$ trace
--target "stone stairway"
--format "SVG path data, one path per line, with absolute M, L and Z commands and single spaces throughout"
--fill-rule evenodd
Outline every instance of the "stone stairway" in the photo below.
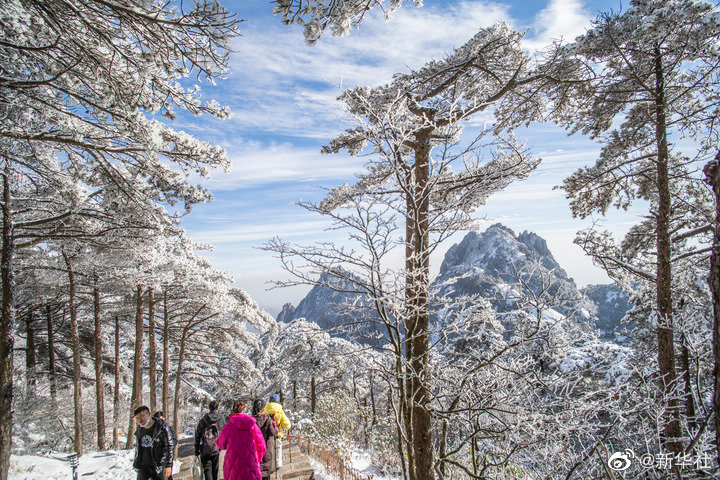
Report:
M 293 445 L 291 451 L 285 443 L 283 450 L 283 465 L 277 472 L 272 474 L 271 480 L 309 480 L 314 478 L 314 473 L 307 455 L 303 454 Z M 183 439 L 179 441 L 178 458 L 182 463 L 179 473 L 173 475 L 173 480 L 192 480 L 191 471 L 194 451 L 193 438 Z M 223 450 L 220 457 L 219 479 L 223 479 L 223 461 L 225 452 Z

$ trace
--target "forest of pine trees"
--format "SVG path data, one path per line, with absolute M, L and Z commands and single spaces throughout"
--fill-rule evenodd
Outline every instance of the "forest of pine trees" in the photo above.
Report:
M 623 10 L 601 13 L 587 32 L 571 41 L 556 40 L 540 53 L 526 51 L 524 33 L 503 22 L 481 29 L 463 45 L 417 69 L 396 74 L 388 84 L 347 88 L 338 96 L 351 126 L 328 141 L 317 155 L 345 153 L 366 158 L 364 170 L 317 201 L 299 201 L 299 205 L 347 234 L 347 243 L 294 244 L 276 237 L 260 247 L 275 254 L 291 277 L 276 286 L 318 285 L 364 298 L 340 306 L 354 321 L 339 330 L 372 337 L 365 344 L 324 331 L 309 319 L 278 323 L 201 253 L 209 247 L 191 240 L 182 223 L 196 205 L 213 200 L 198 179 L 231 166 L 226 151 L 182 131 L 184 114 L 229 119 L 230 109 L 202 96 L 198 84 L 221 82 L 230 69 L 233 40 L 241 33 L 241 19 L 215 1 L 188 2 L 65 0 L 8 0 L 0 5 L 0 179 L 2 191 L 0 370 L 0 480 L 8 479 L 12 453 L 51 450 L 83 452 L 133 447 L 135 425 L 131 410 L 142 403 L 163 412 L 180 435 L 209 400 L 262 397 L 278 389 L 294 413 L 298 431 L 349 454 L 355 448 L 372 449 L 380 471 L 407 480 L 453 479 L 620 478 L 613 453 L 631 450 L 639 457 L 622 478 L 720 478 L 720 153 L 717 124 L 720 101 L 720 8 L 705 0 L 633 0 Z M 542 161 L 521 137 L 525 127 L 537 123 L 560 125 L 571 139 L 584 136 L 600 143 L 600 155 L 557 181 L 575 218 L 602 217 L 617 209 L 642 208 L 643 216 L 622 238 L 595 226 L 577 231 L 575 242 L 631 299 L 625 344 L 604 340 L 571 310 L 577 299 L 542 268 L 515 269 L 512 284 L 498 285 L 495 297 L 453 296 L 433 283 L 431 258 L 454 233 L 478 228 L 478 218 L 489 197 L 532 175 Z M 308 49 L 328 30 L 337 37 L 359 27 L 369 9 L 400 9 L 401 1 L 282 0 L 273 7 L 285 25 L 302 25 Z M 638 462 L 642 454 L 669 460 L 658 469 Z M 481 130 L 467 128 L 480 114 L 490 119 Z M 489 301 L 500 298 L 512 307 L 499 311 Z

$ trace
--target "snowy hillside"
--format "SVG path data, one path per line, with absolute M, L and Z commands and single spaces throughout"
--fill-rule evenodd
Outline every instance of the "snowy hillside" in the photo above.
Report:
M 608 335 L 619 333 L 625 328 L 629 327 L 630 324 L 621 322 L 630 307 L 629 303 L 630 299 L 627 293 L 612 284 L 607 284 L 603 285 L 589 285 L 581 291 L 597 305 L 597 327 Z
M 339 269 L 340 274 L 348 280 L 342 280 L 327 274 L 322 275 L 318 281 L 319 285 L 314 286 L 304 299 L 295 308 L 287 303 L 277 318 L 278 322 L 290 322 L 297 319 L 304 318 L 315 323 L 321 328 L 327 330 L 333 335 L 370 344 L 376 343 L 372 339 L 383 335 L 382 329 L 373 321 L 377 318 L 368 301 L 363 295 L 357 292 L 357 288 L 352 282 L 353 274 L 349 272 Z

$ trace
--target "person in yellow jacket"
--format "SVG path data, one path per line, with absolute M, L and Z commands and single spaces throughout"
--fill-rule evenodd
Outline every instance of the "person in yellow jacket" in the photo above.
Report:
M 269 398 L 269 402 L 264 408 L 263 413 L 271 415 L 274 419 L 279 428 L 278 437 L 276 441 L 276 448 L 275 457 L 277 461 L 277 466 L 282 467 L 282 439 L 284 430 L 288 430 L 291 428 L 291 424 L 284 412 L 280 403 L 279 404 L 280 399 L 278 394 L 272 394 Z

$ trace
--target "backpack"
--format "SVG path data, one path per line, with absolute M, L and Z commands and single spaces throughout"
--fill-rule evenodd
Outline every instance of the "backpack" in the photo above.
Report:
M 217 440 L 219 431 L 218 427 L 216 423 L 213 423 L 206 426 L 202 436 L 202 454 L 206 455 L 213 454 L 218 454 L 220 450 L 217 445 Z

